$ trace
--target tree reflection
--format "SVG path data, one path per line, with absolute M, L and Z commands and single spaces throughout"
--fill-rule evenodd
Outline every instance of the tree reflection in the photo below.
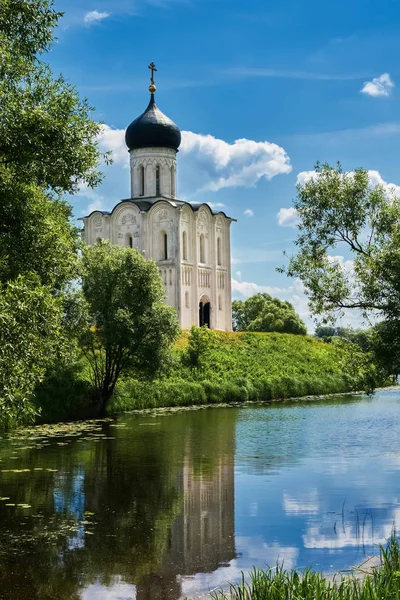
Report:
M 236 410 L 227 408 L 225 421 L 213 410 L 180 413 L 168 416 L 124 418 L 126 428 L 105 424 L 79 441 L 66 438 L 49 439 L 43 447 L 18 450 L 22 456 L 17 467 L 31 469 L 25 473 L 0 473 L 0 496 L 10 498 L 10 502 L 0 501 L 0 579 L 1 599 L 62 600 L 79 598 L 83 588 L 95 583 L 108 586 L 118 580 L 137 585 L 137 598 L 178 598 L 180 594 L 179 575 L 215 570 L 221 562 L 234 558 L 234 504 L 233 465 Z M 8 457 L 12 442 L 2 446 L 4 464 L 9 465 Z M 29 510 L 5 505 L 28 502 L 33 507 Z

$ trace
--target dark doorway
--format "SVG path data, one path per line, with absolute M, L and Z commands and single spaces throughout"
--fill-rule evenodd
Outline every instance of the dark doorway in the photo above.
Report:
M 210 302 L 206 302 L 200 301 L 199 306 L 199 326 L 201 327 L 205 325 L 209 328 L 210 328 Z

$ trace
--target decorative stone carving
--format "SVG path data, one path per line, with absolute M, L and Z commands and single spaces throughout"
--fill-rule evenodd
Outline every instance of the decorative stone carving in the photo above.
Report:
M 129 214 L 123 216 L 122 221 L 122 225 L 129 224 L 135 224 L 136 222 L 136 216 L 131 213 L 127 213 Z
M 94 217 L 93 222 L 94 226 L 96 229 L 101 227 L 102 225 L 102 220 L 101 216 L 98 215 Z

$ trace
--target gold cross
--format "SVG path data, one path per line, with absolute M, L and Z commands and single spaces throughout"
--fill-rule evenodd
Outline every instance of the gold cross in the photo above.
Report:
M 151 77 L 151 84 L 154 85 L 154 72 L 158 70 L 156 68 L 154 62 L 151 62 L 149 66 L 148 67 L 151 71 L 152 72 Z

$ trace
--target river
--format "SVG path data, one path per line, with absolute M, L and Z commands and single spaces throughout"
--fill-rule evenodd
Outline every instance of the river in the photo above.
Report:
M 379 551 L 379 544 L 385 543 L 394 524 L 400 525 L 400 390 L 386 390 L 369 397 L 358 395 L 283 403 L 124 415 L 114 421 L 31 428 L 0 438 L 0 600 L 131 600 L 176 600 L 183 595 L 194 595 L 239 579 L 242 571 L 283 561 L 287 568 L 308 566 L 327 572 L 347 569 Z

